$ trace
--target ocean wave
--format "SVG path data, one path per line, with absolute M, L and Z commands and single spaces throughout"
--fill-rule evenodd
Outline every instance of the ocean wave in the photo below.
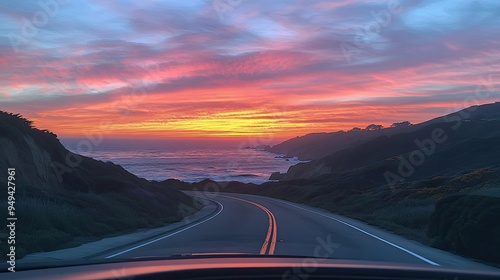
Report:
M 260 177 L 259 175 L 253 174 L 239 174 L 230 176 L 228 177 Z
M 122 166 L 132 173 L 140 177 L 150 180 L 164 180 L 168 178 L 174 178 L 188 182 L 197 182 L 207 178 L 216 181 L 238 181 L 248 183 L 262 183 L 267 181 L 272 172 L 286 172 L 290 166 L 297 163 L 291 160 L 287 162 L 282 159 L 276 158 L 274 154 L 253 150 L 235 151 L 230 149 L 210 150 L 199 149 L 174 151 L 170 150 L 166 151 L 158 150 L 157 155 L 153 154 L 149 151 L 144 152 L 127 149 L 122 150 L 118 149 L 108 150 L 93 150 L 94 157 L 111 161 Z

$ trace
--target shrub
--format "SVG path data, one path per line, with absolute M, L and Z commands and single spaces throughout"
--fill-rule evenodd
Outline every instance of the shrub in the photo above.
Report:
M 500 198 L 474 195 L 456 195 L 441 200 L 437 203 L 436 208 L 431 218 L 431 222 L 428 231 L 428 236 L 434 239 L 432 244 L 437 247 L 479 259 L 492 262 L 500 263 L 500 222 Z

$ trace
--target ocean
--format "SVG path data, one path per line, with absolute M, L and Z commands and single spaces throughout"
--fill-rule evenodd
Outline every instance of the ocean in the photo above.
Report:
M 278 155 L 261 150 L 251 149 L 232 143 L 204 143 L 197 142 L 147 141 L 106 139 L 99 144 L 85 145 L 78 145 L 86 140 L 78 139 L 60 139 L 64 146 L 69 150 L 98 160 L 107 161 L 120 165 L 133 174 L 146 179 L 160 181 L 168 179 L 177 179 L 188 182 L 196 182 L 206 179 L 211 179 L 217 181 L 236 181 L 259 184 L 267 181 L 272 172 L 286 172 L 289 167 L 300 162 L 297 158 L 286 159 L 277 157 Z

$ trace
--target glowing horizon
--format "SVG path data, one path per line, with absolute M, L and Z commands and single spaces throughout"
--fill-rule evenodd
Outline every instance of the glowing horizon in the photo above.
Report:
M 18 113 L 34 121 L 36 126 L 64 137 L 75 137 L 101 132 L 108 136 L 189 139 L 227 139 L 262 138 L 283 140 L 313 132 L 330 132 L 366 126 L 373 123 L 386 126 L 403 121 L 418 123 L 470 106 L 499 101 L 500 45 L 500 20 L 495 14 L 500 8 L 499 1 L 461 2 L 451 1 L 366 1 L 352 2 L 310 1 L 300 3 L 257 1 L 144 1 L 140 7 L 132 1 L 108 3 L 67 1 L 48 8 L 33 0 L 0 5 L 0 27 L 7 31 L 0 41 L 0 110 Z M 33 15 L 40 12 L 47 13 L 47 23 L 39 25 L 34 36 L 23 29 L 24 19 L 36 21 Z

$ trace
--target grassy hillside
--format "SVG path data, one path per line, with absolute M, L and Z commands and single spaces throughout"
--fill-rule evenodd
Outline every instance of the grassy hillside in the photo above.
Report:
M 0 111 L 0 182 L 7 182 L 7 168 L 16 168 L 15 184 L 16 183 L 15 204 L 18 221 L 16 227 L 16 252 L 18 258 L 32 252 L 55 250 L 111 235 L 129 232 L 139 229 L 157 227 L 177 221 L 183 218 L 179 210 L 181 204 L 189 206 L 184 208 L 195 209 L 191 198 L 176 190 L 159 185 L 137 177 L 121 167 L 110 162 L 103 162 L 71 153 L 63 147 L 55 134 L 35 128 L 30 121 L 19 116 Z M 1 231 L 0 248 L 7 248 L 5 231 Z M 0 204 L 8 205 L 3 195 Z M 3 259 L 8 252 L 2 252 Z
M 390 136 L 382 136 L 362 144 L 336 152 L 321 159 L 299 164 L 290 168 L 283 180 L 318 177 L 328 175 L 337 175 L 362 168 L 374 168 L 370 165 L 383 165 L 389 171 L 399 175 L 397 169 L 402 162 L 401 157 L 408 163 L 412 152 L 419 152 L 424 158 L 416 158 L 416 162 L 423 160 L 423 164 L 413 164 L 416 170 L 410 176 L 422 178 L 431 175 L 437 167 L 445 167 L 450 170 L 445 173 L 451 173 L 469 169 L 473 169 L 483 166 L 496 165 L 500 164 L 498 160 L 500 153 L 500 149 L 492 149 L 500 142 L 500 121 L 471 121 L 462 123 L 460 129 L 453 129 L 454 123 L 432 124 L 410 133 L 403 133 Z M 432 135 L 437 131 L 442 132 L 443 142 L 439 143 L 432 140 Z
M 356 145 L 367 141 L 396 131 L 400 131 L 401 129 L 390 129 L 386 129 L 374 131 L 363 130 L 357 131 L 343 131 L 327 133 L 314 133 L 303 136 L 290 139 L 265 150 L 273 153 L 282 154 L 289 156 L 295 156 L 302 160 L 309 160 L 318 159 L 330 154 Z
M 432 216 L 428 231 L 428 235 L 432 238 L 431 242 L 435 246 L 446 250 L 450 250 L 462 254 L 466 254 L 474 258 L 481 259 L 491 262 L 500 263 L 500 197 L 491 197 L 479 195 L 455 195 L 443 199 L 437 203 L 435 211 Z
M 289 156 L 297 156 L 302 159 L 307 160 L 312 160 L 319 159 L 339 151 L 357 146 L 379 137 L 384 136 L 389 137 L 396 134 L 409 133 L 416 131 L 433 124 L 442 124 L 447 123 L 453 127 L 459 126 L 468 121 L 491 121 L 493 120 L 500 121 L 500 102 L 496 103 L 470 107 L 451 114 L 439 117 L 416 125 L 391 127 L 378 130 L 368 130 L 362 129 L 325 133 L 313 133 L 287 140 L 268 149 L 268 151 L 280 154 L 285 154 Z
M 285 199 L 326 209 L 330 211 L 361 220 L 423 243 L 487 262 L 499 264 L 498 253 L 500 249 L 498 234 L 500 198 L 500 102 L 471 108 L 408 128 L 404 132 L 384 135 L 338 150 L 319 159 L 291 167 L 281 181 L 262 184 L 220 183 L 219 189 L 223 191 L 257 194 Z M 211 182 L 201 182 L 193 185 L 178 187 L 203 190 L 203 185 Z M 316 141 L 324 136 L 318 135 Z M 286 144 L 295 142 L 291 140 Z
M 218 184 L 218 189 L 223 192 L 246 193 L 274 197 L 325 209 L 329 211 L 367 222 L 372 225 L 380 227 L 413 240 L 491 264 L 500 265 L 497 253 L 500 249 L 498 234 L 500 198 L 500 169 L 485 168 L 466 172 L 457 176 L 435 176 L 420 180 L 408 181 L 394 189 L 365 185 L 365 179 L 356 174 L 337 179 L 313 180 L 304 179 L 278 182 L 271 182 L 258 185 L 235 182 L 219 183 L 208 181 L 192 184 L 177 185 L 177 188 L 204 191 L 206 184 Z M 457 204 L 449 206 L 449 200 L 454 200 L 456 196 L 464 199 Z M 477 238 L 469 242 L 469 238 Z M 487 246 L 491 246 L 483 250 Z

